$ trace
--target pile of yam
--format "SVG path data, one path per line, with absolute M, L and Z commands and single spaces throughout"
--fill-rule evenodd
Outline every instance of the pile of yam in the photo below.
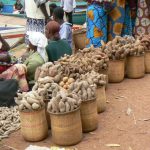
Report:
M 29 91 L 31 92 L 18 93 L 18 97 L 15 98 L 15 101 L 16 103 L 19 107 L 19 111 L 36 111 L 44 107 L 45 103 L 44 105 L 43 97 L 39 95 L 40 94 L 36 91 Z
M 117 36 L 111 41 L 109 41 L 106 45 L 103 41 L 102 44 L 101 51 L 108 55 L 109 59 L 114 60 L 121 60 L 126 58 L 126 56 L 139 56 L 144 54 L 144 46 L 143 48 L 142 44 L 139 39 L 135 39 L 134 37 L 130 36 L 125 36 L 123 37 Z
M 81 101 L 79 97 L 75 94 L 66 92 L 66 91 L 62 89 L 62 90 L 59 91 L 56 96 L 52 98 L 48 104 L 47 111 L 50 113 L 54 113 L 58 114 L 71 112 L 72 111 L 80 107 Z
M 72 93 L 74 93 L 79 97 L 80 97 L 82 101 L 85 101 L 90 100 L 96 97 L 95 93 L 96 89 L 96 85 L 92 83 L 94 82 L 89 78 L 88 80 L 77 80 L 76 82 L 72 83 L 68 91 Z
M 86 48 L 73 55 L 70 56 L 66 55 L 57 61 L 56 64 L 60 64 L 61 65 L 63 69 L 62 72 L 64 76 L 68 76 L 67 77 L 76 79 L 80 77 L 81 74 L 86 74 L 87 72 L 91 72 L 93 70 L 97 72 L 99 72 L 104 69 L 107 70 L 108 66 L 109 59 L 107 55 L 101 52 L 99 48 L 94 48 L 92 45 L 90 48 Z
M 7 108 L 9 107 L 0 107 L 0 140 L 4 138 L 7 138 L 9 135 L 10 134 L 15 131 L 19 129 L 20 129 L 20 118 L 19 114 L 18 107 L 14 106 L 16 107 Z

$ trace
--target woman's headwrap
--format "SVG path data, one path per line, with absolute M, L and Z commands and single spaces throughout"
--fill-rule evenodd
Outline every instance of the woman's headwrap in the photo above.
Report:
M 47 52 L 46 54 L 46 49 L 45 49 L 48 43 L 47 39 L 44 34 L 43 34 L 40 32 L 29 32 L 29 41 L 30 41 L 32 45 L 37 46 L 37 51 L 41 56 L 46 63 L 48 61 Z

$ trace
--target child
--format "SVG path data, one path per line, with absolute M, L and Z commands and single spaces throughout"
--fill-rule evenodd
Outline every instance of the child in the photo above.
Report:
M 71 48 L 72 46 L 72 24 L 68 23 L 69 22 L 64 22 L 64 18 L 63 20 L 64 16 L 64 12 L 62 8 L 61 7 L 57 7 L 54 11 L 53 13 L 53 17 L 54 21 L 58 22 L 60 25 L 60 33 L 59 31 L 60 35 L 60 38 L 63 39 L 65 39 L 69 44 Z

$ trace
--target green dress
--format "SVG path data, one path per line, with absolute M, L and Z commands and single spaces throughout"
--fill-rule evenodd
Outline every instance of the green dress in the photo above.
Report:
M 35 72 L 37 67 L 42 66 L 40 65 L 44 64 L 44 61 L 38 52 L 34 52 L 34 53 L 29 56 L 29 57 L 24 63 L 27 67 L 27 79 L 31 84 L 34 80 Z
M 64 40 L 60 40 L 56 41 L 50 41 L 48 42 L 48 46 L 46 48 L 47 54 L 48 56 L 48 60 L 53 62 L 58 60 L 61 56 L 64 56 L 64 54 L 70 55 L 72 54 L 72 50 L 69 44 Z

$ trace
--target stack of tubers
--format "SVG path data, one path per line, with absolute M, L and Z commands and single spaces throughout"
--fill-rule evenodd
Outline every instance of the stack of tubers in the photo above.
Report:
M 71 83 L 72 84 L 75 80 L 72 78 L 64 77 L 60 83 L 58 84 L 65 89 L 68 89 Z
M 16 107 L 7 108 L 9 107 L 0 107 L 0 140 L 4 138 L 7 138 L 9 135 L 10 134 L 15 131 L 19 129 L 20 129 L 20 118 L 18 110 L 18 107 L 14 106 Z
M 106 75 L 97 73 L 98 72 L 92 71 L 85 74 L 86 75 L 81 75 L 80 78 L 82 80 L 87 80 L 89 83 L 94 84 L 98 87 L 100 87 L 105 86 L 107 81 L 106 80 Z
M 56 83 L 51 83 L 50 87 L 47 89 L 47 92 L 45 98 L 48 100 L 52 99 L 52 98 L 57 96 L 57 94 L 61 89 L 61 87 Z
M 62 66 L 59 64 L 55 65 L 51 62 L 48 62 L 44 64 L 36 70 L 35 77 L 36 82 L 39 78 L 43 78 L 47 77 L 47 76 L 52 78 L 54 81 L 54 82 L 59 83 L 60 79 L 61 79 L 62 71 Z
M 82 101 L 85 101 L 90 100 L 96 97 L 96 92 L 95 94 L 96 87 L 95 83 L 94 85 L 92 79 L 89 78 L 88 80 L 78 80 L 70 85 L 69 89 L 68 90 L 69 92 L 74 93 L 79 97 L 80 97 Z
M 134 56 L 139 56 L 144 54 L 144 48 L 141 43 L 139 39 L 135 40 L 134 37 L 130 36 L 125 36 L 123 37 L 117 36 L 111 41 L 109 41 L 106 45 L 103 41 L 102 44 L 101 51 L 108 55 L 109 59 L 114 60 L 120 60 L 125 59 L 127 55 Z
M 19 107 L 19 111 L 36 111 L 44 107 L 44 105 L 45 105 L 43 101 L 43 97 L 39 95 L 37 91 L 31 91 L 29 92 L 25 93 L 27 92 L 21 93 L 23 94 L 18 93 L 18 97 L 15 98 L 15 101 L 16 103 Z
M 81 101 L 77 95 L 72 93 L 66 93 L 68 92 L 62 89 L 57 93 L 56 97 L 53 97 L 48 104 L 47 111 L 50 113 L 59 113 L 59 114 L 63 113 L 67 113 L 72 111 L 80 107 Z
M 92 45 L 90 48 L 86 48 L 82 50 L 79 50 L 79 52 L 75 54 L 70 56 L 66 55 L 57 61 L 56 64 L 60 64 L 61 65 L 63 69 L 62 71 L 64 75 L 65 76 L 76 79 L 80 77 L 81 74 L 85 74 L 93 70 L 97 72 L 100 72 L 100 70 L 105 69 L 105 71 L 108 67 L 108 63 L 109 59 L 107 55 L 101 52 L 99 48 L 94 48 Z
M 145 50 L 146 51 L 150 51 L 150 34 L 148 35 L 144 35 L 140 37 L 139 38 L 140 41 Z

